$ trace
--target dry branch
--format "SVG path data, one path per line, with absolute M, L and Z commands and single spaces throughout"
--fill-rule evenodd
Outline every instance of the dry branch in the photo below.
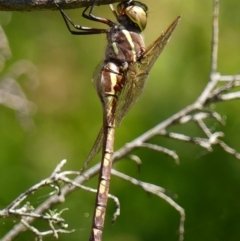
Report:
M 19 11 L 23 12 L 24 11 L 31 11 L 50 10 L 57 10 L 55 3 L 54 5 L 54 0 L 0 0 L 0 11 Z M 94 0 L 57 0 L 55 1 L 61 5 L 61 8 L 65 9 L 84 8 L 82 7 L 92 6 Z M 120 2 L 120 0 L 99 0 L 101 1 L 97 1 L 97 5 L 101 5 L 108 4 L 116 2 Z

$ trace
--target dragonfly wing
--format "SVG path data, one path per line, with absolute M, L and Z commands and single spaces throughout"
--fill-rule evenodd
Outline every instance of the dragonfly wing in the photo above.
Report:
M 144 72 L 140 73 L 138 72 L 136 64 L 130 64 L 129 68 L 124 78 L 126 78 L 126 82 L 122 90 L 119 95 L 116 110 L 116 124 L 119 125 L 126 114 L 131 108 L 137 100 L 140 95 L 142 92 L 148 76 L 148 73 Z
M 116 122 L 118 126 L 125 115 L 130 109 L 134 104 L 142 92 L 146 83 L 149 73 L 154 64 L 163 50 L 170 38 L 174 30 L 178 24 L 182 16 L 178 16 L 173 22 L 160 36 L 160 37 L 147 47 L 142 56 L 137 62 L 134 62 L 129 65 L 129 69 L 126 72 L 124 77 L 126 82 L 122 90 L 119 95 L 116 113 Z
M 141 71 L 145 71 L 149 73 L 149 72 L 153 66 L 159 56 L 168 42 L 173 32 L 177 26 L 181 18 L 181 16 L 178 16 L 160 36 L 160 37 L 147 47 L 143 55 L 138 64 L 138 69 Z
M 98 135 L 90 152 L 85 162 L 84 163 L 82 168 L 81 171 L 82 173 L 85 170 L 89 163 L 94 157 L 101 149 L 102 148 L 103 136 L 104 135 L 103 130 L 103 126 L 100 130 Z M 99 79 L 101 75 L 102 74 L 100 74 L 104 64 L 104 61 L 101 61 L 97 66 L 94 71 L 92 79 L 93 84 L 96 90 L 97 90 L 97 84 Z
M 97 85 L 98 81 L 101 76 L 101 72 L 104 65 L 104 61 L 102 60 L 96 67 L 93 73 L 92 80 L 94 86 L 97 91 Z
M 89 163 L 97 153 L 101 150 L 102 146 L 104 132 L 103 131 L 103 126 L 100 130 L 98 135 L 90 152 L 88 156 L 86 161 L 85 161 L 81 170 L 82 173 L 85 170 Z

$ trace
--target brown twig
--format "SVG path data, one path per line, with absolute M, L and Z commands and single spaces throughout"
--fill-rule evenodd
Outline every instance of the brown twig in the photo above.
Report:
M 52 10 L 57 10 L 57 8 L 55 4 L 54 5 L 54 0 L 0 0 L 0 11 L 19 11 L 23 12 L 28 11 Z M 94 0 L 56 0 L 57 3 L 60 4 L 62 9 L 68 9 L 81 8 L 89 6 L 92 6 Z M 108 4 L 116 2 L 120 2 L 120 0 L 98 0 L 96 5 L 101 5 Z

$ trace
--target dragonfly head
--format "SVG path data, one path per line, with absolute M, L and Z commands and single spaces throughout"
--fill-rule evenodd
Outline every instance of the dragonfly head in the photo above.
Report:
M 129 0 L 119 3 L 117 6 L 117 10 L 119 18 L 118 19 L 121 24 L 128 29 L 128 28 L 135 29 L 140 32 L 141 32 L 145 29 L 147 22 L 147 13 L 148 9 L 146 5 L 138 1 Z

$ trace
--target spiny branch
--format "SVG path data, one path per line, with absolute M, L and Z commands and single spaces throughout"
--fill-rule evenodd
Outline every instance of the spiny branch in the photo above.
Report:
M 179 241 L 183 241 L 184 237 L 184 228 L 185 216 L 185 212 L 183 208 L 179 205 L 171 198 L 167 195 L 164 193 L 166 192 L 164 188 L 158 186 L 153 184 L 140 181 L 127 175 L 117 171 L 114 169 L 112 169 L 111 173 L 116 176 L 129 182 L 132 183 L 132 184 L 140 187 L 145 191 L 152 194 L 156 195 L 167 202 L 169 204 L 176 210 L 179 212 L 180 216 L 179 235 Z
M 58 201 L 55 200 L 55 202 L 64 202 L 66 196 L 61 188 L 61 184 L 59 183 L 64 183 L 66 188 L 70 186 L 74 188 L 80 188 L 90 192 L 96 193 L 98 190 L 86 187 L 68 177 L 70 175 L 78 176 L 80 172 L 74 171 L 60 171 L 66 163 L 66 160 L 62 160 L 57 166 L 50 176 L 36 184 L 24 192 L 5 208 L 2 210 L 0 210 L 0 216 L 5 218 L 10 217 L 20 217 L 20 222 L 21 228 L 27 228 L 35 234 L 38 238 L 38 240 L 42 240 L 42 236 L 52 235 L 56 238 L 58 238 L 58 233 L 70 233 L 75 231 L 73 230 L 67 230 L 68 225 L 61 215 L 61 214 L 68 209 L 59 210 L 50 210 L 50 208 L 43 208 L 40 212 L 39 207 L 35 210 L 35 208 L 31 205 L 29 201 L 24 201 L 29 197 L 41 189 L 45 187 L 52 187 L 55 191 L 50 195 L 52 199 L 57 198 Z M 50 230 L 44 231 L 40 231 L 32 225 L 29 225 L 36 219 L 46 220 L 49 224 Z M 118 198 L 113 195 L 109 194 L 108 197 L 114 201 L 116 206 L 116 210 L 113 216 L 113 223 L 120 214 L 120 204 Z M 14 232 L 13 229 L 1 240 L 11 240 L 15 237 L 18 232 Z M 47 209 L 47 213 L 43 214 L 46 211 Z

